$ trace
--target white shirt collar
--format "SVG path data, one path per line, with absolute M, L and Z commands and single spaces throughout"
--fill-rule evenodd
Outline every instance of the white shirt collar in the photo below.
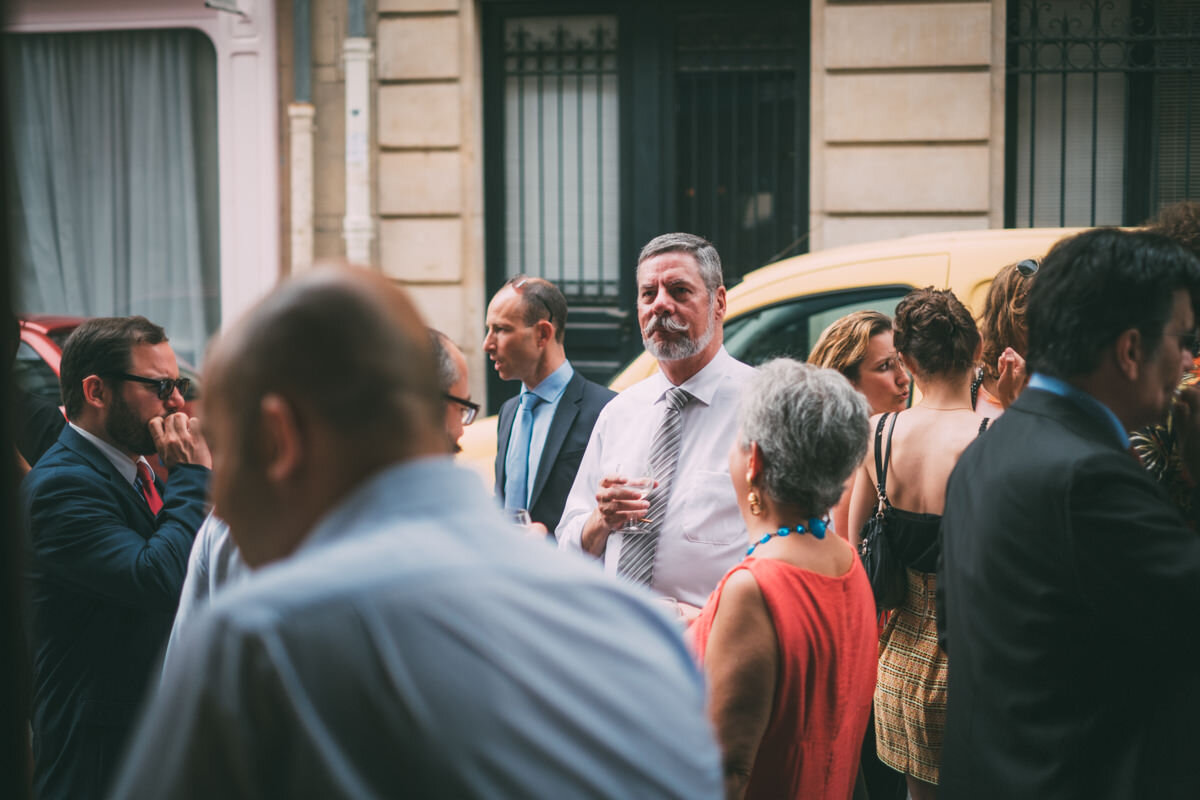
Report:
M 116 447 L 70 421 L 69 426 L 92 444 L 108 459 L 122 476 L 133 486 L 137 476 L 136 463 L 145 462 L 149 468 L 149 462 L 143 457 L 139 456 L 135 461 Z
M 686 390 L 697 400 L 707 406 L 711 405 L 714 395 L 725 379 L 726 365 L 733 360 L 723 345 L 710 361 L 694 375 L 677 387 Z M 674 386 L 662 372 L 660 366 L 660 371 L 654 375 L 656 395 L 655 403 L 662 399 L 668 390 Z

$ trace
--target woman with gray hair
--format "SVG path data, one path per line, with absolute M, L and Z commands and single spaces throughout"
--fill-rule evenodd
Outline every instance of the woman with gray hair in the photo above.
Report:
M 837 536 L 826 536 L 827 514 L 866 452 L 868 407 L 865 398 L 839 373 L 788 359 L 777 359 L 760 366 L 744 391 L 739 412 L 739 434 L 730 452 L 730 473 L 751 542 L 746 558 L 725 575 L 692 627 L 697 653 L 706 671 L 711 692 L 710 711 L 723 752 L 727 797 L 770 798 L 797 797 L 849 798 L 853 790 L 875 682 L 876 664 L 876 626 L 872 591 L 853 547 Z

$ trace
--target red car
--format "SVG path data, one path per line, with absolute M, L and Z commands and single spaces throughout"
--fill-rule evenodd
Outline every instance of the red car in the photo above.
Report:
M 13 379 L 15 384 L 27 393 L 62 406 L 59 382 L 59 374 L 62 348 L 69 335 L 86 318 L 76 316 L 29 314 L 19 316 L 20 342 L 13 367 Z M 180 376 L 192 379 L 185 397 L 184 411 L 193 415 L 195 402 L 199 396 L 200 380 L 195 368 L 181 360 L 179 364 Z M 165 481 L 166 473 L 155 457 L 150 462 Z

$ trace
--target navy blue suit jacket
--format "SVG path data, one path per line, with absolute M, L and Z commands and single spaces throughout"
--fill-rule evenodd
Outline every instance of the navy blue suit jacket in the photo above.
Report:
M 1200 694 L 1195 675 L 1200 648 L 1193 628 L 1200 603 L 1200 540 L 1162 490 L 1119 442 L 1106 420 L 1055 394 L 1030 388 L 963 454 L 950 477 L 941 529 L 942 547 L 937 583 L 937 624 L 949 661 L 946 719 L 938 797 L 947 800 L 1193 798 L 1200 794 L 1200 763 L 1195 754 L 1195 725 L 1200 716 Z
M 567 385 L 555 411 L 531 488 L 529 510 L 532 520 L 544 524 L 552 535 L 555 531 L 599 413 L 616 393 L 585 378 L 577 370 Z M 495 496 L 503 503 L 506 477 L 505 464 L 507 449 L 519 400 L 519 395 L 503 403 L 499 413 L 495 470 Z
M 22 497 L 31 550 L 32 650 L 34 662 L 33 741 L 35 764 L 35 795 L 42 799 L 103 797 L 133 724 L 135 714 L 171 628 L 193 539 L 204 517 L 210 470 L 202 466 L 180 465 L 170 469 L 168 485 L 158 483 L 164 504 L 156 519 L 142 497 L 97 448 L 68 425 L 22 483 Z

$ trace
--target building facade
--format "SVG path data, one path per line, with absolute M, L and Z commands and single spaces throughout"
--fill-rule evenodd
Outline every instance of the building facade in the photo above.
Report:
M 227 318 L 278 277 L 330 256 L 368 262 L 408 288 L 430 321 L 460 343 L 470 359 L 473 387 L 487 386 L 490 408 L 516 389 L 496 382 L 480 349 L 487 298 L 510 276 L 521 273 L 545 276 L 562 286 L 572 305 L 567 351 L 584 371 L 603 379 L 641 345 L 633 321 L 633 267 L 639 246 L 660 231 L 687 230 L 709 236 L 722 252 L 729 280 L 788 254 L 915 233 L 1007 226 L 1139 224 L 1167 203 L 1200 193 L 1200 59 L 1200 0 L 977 0 L 973 1 L 811 0 L 805 2 L 417 0 L 239 0 L 223 11 L 179 1 L 192 18 L 179 24 L 201 30 L 216 47 L 220 150 L 220 317 Z M 10 32 L 55 29 L 46 9 L 96 4 L 57 1 L 20 4 Z M 151 13 L 131 0 L 105 0 L 124 11 L 106 22 L 111 29 Z

